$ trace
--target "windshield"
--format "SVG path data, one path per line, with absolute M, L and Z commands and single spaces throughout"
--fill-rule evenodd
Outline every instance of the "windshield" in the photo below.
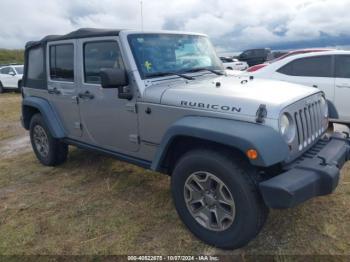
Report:
M 19 74 L 23 74 L 23 66 L 18 66 L 14 67 L 18 75 Z
M 218 57 L 208 38 L 204 36 L 190 35 L 164 34 L 133 34 L 128 36 L 128 40 L 130 45 L 136 62 L 142 78 L 147 78 L 166 73 L 185 73 L 195 69 L 224 70 L 222 63 Z

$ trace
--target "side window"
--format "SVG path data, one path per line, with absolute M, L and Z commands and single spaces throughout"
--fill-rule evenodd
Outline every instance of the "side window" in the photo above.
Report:
M 60 44 L 58 45 L 50 45 L 50 78 L 53 80 L 74 82 L 74 48 L 73 44 Z
M 99 73 L 101 69 L 106 68 L 114 68 L 123 69 L 124 67 L 122 59 L 120 50 L 117 41 L 102 41 L 100 42 L 92 42 L 84 44 L 84 79 L 86 83 L 99 84 L 101 81 Z
M 2 68 L 0 71 L 1 74 L 8 74 L 9 73 L 9 69 L 11 68 L 7 67 L 4 67 L 6 68 Z
M 38 48 L 33 48 L 29 50 L 28 56 L 28 60 L 27 79 L 30 80 L 43 80 L 44 78 L 44 55 L 42 47 L 36 47 Z
M 12 74 L 15 75 L 16 73 L 13 68 L 9 68 L 8 74 Z
M 302 58 L 295 60 L 283 67 L 276 71 L 281 73 L 294 76 L 317 77 L 332 77 L 332 60 L 331 56 L 317 56 L 319 57 L 314 57 Z
M 293 75 L 293 62 L 290 62 L 279 69 L 276 71 L 282 74 L 289 75 Z
M 348 55 L 338 55 L 336 56 L 335 69 L 335 77 L 340 78 L 350 78 L 350 56 Z

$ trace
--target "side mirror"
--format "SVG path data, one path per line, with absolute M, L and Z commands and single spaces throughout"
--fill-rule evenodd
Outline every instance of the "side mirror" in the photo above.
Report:
M 11 70 L 8 74 L 12 76 L 15 76 L 15 73 L 12 71 Z
M 127 85 L 129 84 L 127 76 L 126 71 L 122 69 L 101 69 L 100 71 L 101 83 L 102 87 L 105 88 L 118 88 L 118 97 L 122 99 L 126 99 L 130 100 L 133 97 L 131 88 Z

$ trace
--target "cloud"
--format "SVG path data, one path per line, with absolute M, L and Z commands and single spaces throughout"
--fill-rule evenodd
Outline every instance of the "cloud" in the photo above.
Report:
M 291 42 L 314 41 L 321 38 L 338 39 L 339 37 L 350 36 L 350 17 L 348 13 L 350 6 L 350 0 L 296 0 L 292 1 L 272 0 L 259 1 L 253 0 L 238 1 L 226 0 L 179 0 L 175 1 L 143 0 L 144 29 L 163 29 L 193 31 L 205 33 L 209 35 L 219 50 L 237 50 L 252 47 L 265 46 L 274 46 Z M 36 0 L 17 0 L 15 1 L 1 1 L 0 6 L 0 48 L 23 48 L 26 41 L 39 39 L 48 34 L 63 34 L 81 27 L 130 28 L 140 28 L 141 23 L 140 14 L 140 0 L 78 0 L 74 1 L 66 0 L 52 0 L 48 1 Z

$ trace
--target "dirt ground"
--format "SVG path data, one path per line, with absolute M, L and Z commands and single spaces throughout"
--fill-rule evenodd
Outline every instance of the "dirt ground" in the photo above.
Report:
M 55 168 L 45 167 L 39 164 L 31 150 L 28 136 L 19 125 L 20 109 L 20 95 L 12 93 L 0 94 L 0 255 L 25 254 L 144 254 L 151 255 L 208 254 L 232 254 L 244 256 L 251 255 L 278 255 L 350 255 L 350 164 L 343 168 L 341 183 L 334 194 L 309 201 L 296 208 L 287 210 L 272 210 L 266 225 L 260 235 L 246 247 L 236 251 L 222 251 L 206 245 L 191 235 L 178 218 L 170 196 L 169 177 L 155 173 L 102 156 L 70 147 L 69 159 L 64 165 Z

